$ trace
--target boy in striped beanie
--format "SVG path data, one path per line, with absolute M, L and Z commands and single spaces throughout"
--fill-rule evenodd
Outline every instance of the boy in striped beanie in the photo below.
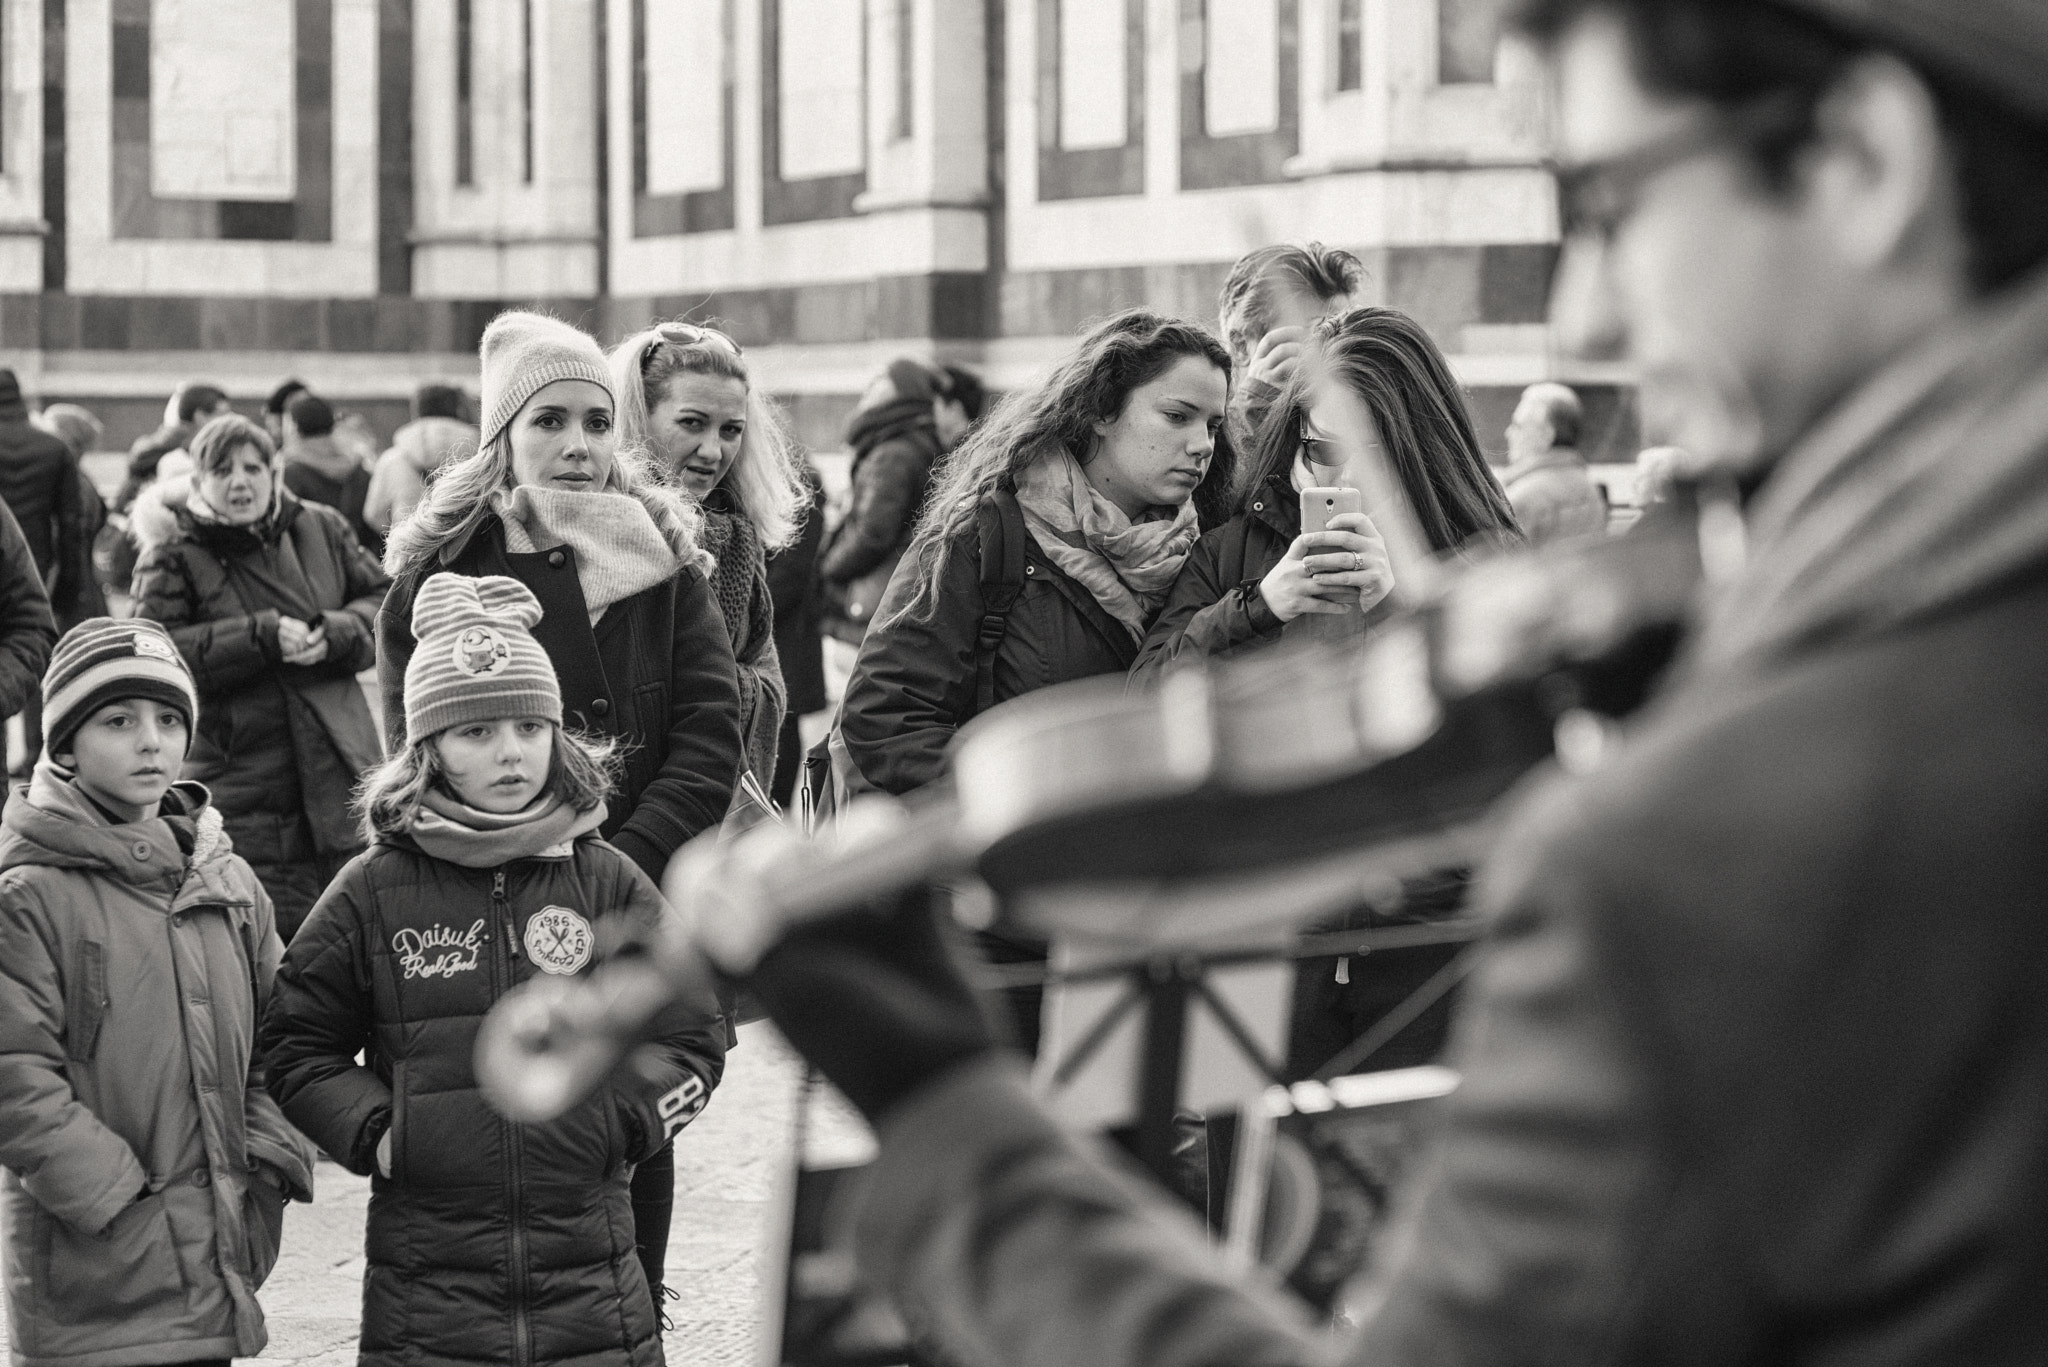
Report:
M 98 804 L 130 821 L 154 817 L 159 800 L 179 777 L 199 711 L 195 680 L 167 630 L 152 621 L 98 617 L 82 622 L 58 640 L 42 684 L 47 753 L 53 763 L 75 774 L 77 784 Z

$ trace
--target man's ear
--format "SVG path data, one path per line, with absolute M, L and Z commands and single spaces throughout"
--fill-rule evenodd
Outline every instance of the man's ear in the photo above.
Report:
M 1884 268 L 1925 245 L 1930 229 L 1957 214 L 1952 165 L 1933 94 L 1917 74 L 1895 58 L 1876 53 L 1856 60 L 1816 110 L 1822 153 L 1805 192 L 1810 205 L 1828 217 L 1833 238 L 1850 264 L 1867 269 Z

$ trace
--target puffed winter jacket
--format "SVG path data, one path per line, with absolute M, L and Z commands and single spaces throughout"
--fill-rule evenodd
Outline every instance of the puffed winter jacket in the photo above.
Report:
M 1256 491 L 1249 506 L 1217 528 L 1204 534 L 1187 558 L 1147 636 L 1132 672 L 1134 679 L 1156 676 L 1168 663 L 1186 656 L 1224 656 L 1279 641 L 1283 624 L 1258 593 L 1258 585 L 1280 560 L 1300 533 L 1299 499 L 1285 477 L 1269 480 Z
M 848 751 L 866 784 L 899 796 L 933 781 L 945 770 L 948 748 L 958 728 L 976 714 L 981 653 L 978 644 L 984 613 L 978 528 L 971 524 L 952 539 L 943 562 L 936 605 L 907 614 L 898 611 L 920 591 L 918 562 L 906 556 L 900 563 L 860 649 L 840 710 L 839 727 Z M 1129 670 L 1138 649 L 1128 630 L 1100 606 L 1087 589 L 1059 570 L 1026 533 L 1023 588 L 1010 612 L 992 665 L 996 704 L 1055 684 Z
M 741 763 L 740 698 L 732 646 L 705 574 L 695 566 L 607 608 L 593 628 L 585 606 L 573 548 L 510 553 L 499 521 L 492 515 L 463 541 L 444 546 L 424 571 L 402 572 L 377 615 L 377 663 L 387 740 L 394 751 L 404 742 L 404 676 L 415 645 L 410 623 L 414 597 L 428 573 L 513 576 L 534 592 L 545 613 L 533 631 L 555 668 L 569 725 L 626 742 L 623 772 L 602 833 L 657 882 L 676 848 L 723 819 L 731 803 Z
M 0 819 L 0 1164 L 4 1164 L 7 1307 L 15 1367 L 101 1367 L 258 1355 L 267 1339 L 255 1292 L 277 1259 L 284 1191 L 310 1201 L 313 1151 L 285 1120 L 264 1086 L 264 1061 L 253 1041 L 281 950 L 269 902 L 246 863 L 236 856 L 202 785 L 181 782 L 165 797 L 157 819 L 115 825 L 47 761 Z
M 662 913 L 658 892 L 629 859 L 594 835 L 578 839 L 568 853 L 475 870 L 430 857 L 403 837 L 385 837 L 342 870 L 287 951 L 265 1025 L 272 1091 L 290 1119 L 350 1170 L 371 1174 L 378 1140 L 390 1131 L 392 1176 L 372 1178 L 359 1362 L 369 1367 L 436 1367 L 440 1364 L 660 1364 L 656 1315 L 635 1249 L 630 1172 L 698 1113 L 723 1071 L 725 1032 L 709 994 L 672 1005 L 640 1059 L 555 1123 L 521 1126 L 501 1118 L 478 1092 L 471 1061 L 481 1017 L 511 988 L 542 973 L 579 973 L 607 947 L 648 932 Z

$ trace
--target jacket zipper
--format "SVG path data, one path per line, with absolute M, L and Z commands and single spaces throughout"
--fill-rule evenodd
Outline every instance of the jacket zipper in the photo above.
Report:
M 532 1360 L 529 1280 L 526 1221 L 523 1197 L 523 1144 L 520 1128 L 501 1118 L 500 1123 L 505 1140 L 509 1172 L 512 1264 L 513 1318 L 512 1367 L 528 1367 Z M 493 999 L 499 999 L 515 985 L 514 935 L 503 867 L 493 873 L 492 895 L 494 919 L 502 929 L 497 938 L 504 948 L 497 958 L 502 968 L 501 981 Z

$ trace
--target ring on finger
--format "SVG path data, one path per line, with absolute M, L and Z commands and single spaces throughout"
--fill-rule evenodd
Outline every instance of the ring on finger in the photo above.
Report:
M 1366 568 L 1366 563 L 1363 554 L 1359 552 L 1353 552 L 1354 572 L 1363 572 Z

